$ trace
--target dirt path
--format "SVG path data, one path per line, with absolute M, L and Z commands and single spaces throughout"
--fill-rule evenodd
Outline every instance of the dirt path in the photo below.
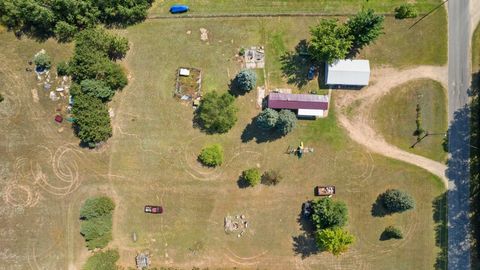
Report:
M 342 91 L 336 100 L 336 104 L 339 109 L 338 120 L 345 128 L 352 139 L 372 151 L 379 154 L 413 164 L 425 169 L 441 178 L 447 187 L 448 181 L 445 175 L 446 165 L 415 154 L 407 152 L 387 143 L 384 138 L 371 127 L 372 118 L 370 116 L 372 106 L 378 99 L 386 94 L 393 88 L 410 80 L 424 78 L 429 78 L 440 82 L 447 88 L 447 67 L 427 66 L 421 66 L 411 69 L 399 70 L 391 68 L 385 68 L 372 70 L 371 81 L 370 86 L 359 91 L 351 90 Z M 347 114 L 347 109 L 350 105 L 354 106 L 352 113 Z

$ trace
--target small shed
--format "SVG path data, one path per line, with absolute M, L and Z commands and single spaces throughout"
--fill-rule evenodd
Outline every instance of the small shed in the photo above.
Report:
M 324 117 L 328 116 L 329 102 L 329 97 L 326 95 L 300 94 L 276 93 L 270 93 L 268 97 L 268 108 L 275 109 L 287 109 L 296 111 L 298 117 Z
M 369 84 L 370 70 L 369 60 L 338 60 L 332 64 L 327 64 L 325 78 L 326 76 L 326 84 L 329 85 L 361 86 L 366 86 Z

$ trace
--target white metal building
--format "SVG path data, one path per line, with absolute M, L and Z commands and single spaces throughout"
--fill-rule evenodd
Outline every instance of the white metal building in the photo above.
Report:
M 364 86 L 368 85 L 369 81 L 370 73 L 370 66 L 368 60 L 338 60 L 334 63 L 326 66 L 326 85 L 337 85 L 360 86 Z

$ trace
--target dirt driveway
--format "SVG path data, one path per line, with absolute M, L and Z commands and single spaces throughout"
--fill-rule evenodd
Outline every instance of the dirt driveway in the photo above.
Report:
M 337 97 L 336 104 L 339 108 L 338 118 L 341 125 L 345 128 L 352 139 L 372 151 L 383 155 L 392 158 L 416 165 L 429 171 L 442 179 L 446 187 L 448 182 L 445 175 L 446 165 L 415 154 L 410 153 L 400 149 L 386 142 L 384 138 L 371 127 L 372 119 L 370 110 L 375 102 L 395 87 L 408 81 L 423 78 L 429 78 L 441 82 L 446 88 L 447 84 L 447 67 L 429 66 L 419 66 L 411 69 L 399 70 L 391 68 L 385 68 L 372 70 L 371 83 L 368 87 L 359 91 L 351 90 L 345 90 Z M 354 113 L 347 114 L 347 109 L 351 106 L 355 106 Z

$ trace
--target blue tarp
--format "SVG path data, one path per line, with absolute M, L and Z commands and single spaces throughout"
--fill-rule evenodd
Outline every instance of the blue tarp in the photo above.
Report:
M 187 12 L 189 9 L 189 7 L 185 5 L 173 5 L 172 7 L 171 5 L 170 11 L 172 14 L 179 13 Z

